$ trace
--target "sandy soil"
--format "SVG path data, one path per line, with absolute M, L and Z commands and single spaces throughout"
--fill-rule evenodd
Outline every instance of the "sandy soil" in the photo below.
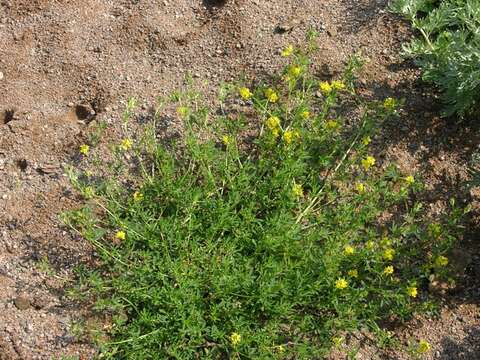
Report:
M 91 264 L 95 252 L 87 243 L 62 229 L 58 214 L 77 205 L 63 172 L 63 166 L 77 162 L 75 153 L 92 123 L 105 120 L 113 129 L 118 128 L 120 112 L 127 98 L 135 95 L 147 109 L 157 96 L 167 93 L 181 85 L 187 71 L 196 79 L 209 80 L 203 86 L 206 92 L 213 92 L 218 84 L 244 74 L 253 79 L 258 79 L 278 68 L 283 61 L 277 53 L 288 44 L 302 42 L 308 29 L 319 31 L 319 53 L 315 60 L 320 76 L 328 78 L 339 72 L 350 55 L 359 51 L 370 60 L 363 71 L 360 84 L 365 94 L 381 98 L 388 96 L 404 97 L 406 102 L 400 123 L 389 124 L 373 142 L 380 156 L 423 174 L 428 190 L 426 197 L 433 213 L 441 212 L 449 197 L 455 195 L 479 208 L 480 190 L 464 188 L 473 153 L 480 151 L 479 124 L 471 123 L 458 124 L 439 118 L 433 95 L 419 80 L 419 74 L 412 64 L 399 56 L 400 44 L 411 36 L 407 26 L 386 11 L 386 0 L 231 0 L 225 1 L 175 0 L 0 0 L 0 330 L 0 359 L 51 359 L 73 354 L 87 360 L 94 357 L 95 347 L 75 336 L 75 326 L 89 311 L 68 297 L 66 291 L 73 278 L 73 269 L 80 264 Z M 478 215 L 474 214 L 467 227 L 466 236 L 455 257 L 459 259 L 459 285 L 442 296 L 442 310 L 437 318 L 422 317 L 394 330 L 402 343 L 421 337 L 431 342 L 433 349 L 426 359 L 480 359 L 480 330 L 479 297 L 480 261 Z M 365 336 L 349 339 L 349 344 L 360 343 L 359 359 L 407 359 L 406 353 L 377 349 Z M 345 359 L 344 350 L 332 353 L 334 359 Z

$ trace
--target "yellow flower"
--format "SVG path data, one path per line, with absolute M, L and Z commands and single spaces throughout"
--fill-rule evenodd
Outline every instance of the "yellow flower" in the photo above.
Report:
M 295 78 L 299 76 L 300 75 L 302 71 L 301 67 L 297 66 L 291 66 L 288 73 L 291 77 Z
M 366 248 L 370 250 L 374 248 L 375 246 L 375 245 L 374 241 L 371 241 L 371 240 L 366 243 Z
M 337 337 L 333 337 L 332 340 L 333 344 L 337 347 L 340 347 L 344 341 L 345 339 L 341 336 L 335 336 Z
M 182 118 L 186 118 L 187 117 L 189 112 L 189 108 L 184 106 L 181 106 L 176 109 L 177 114 Z
M 277 93 L 271 88 L 269 88 L 265 90 L 265 95 L 269 102 L 273 103 L 277 102 L 279 98 Z
M 344 248 L 344 254 L 347 255 L 353 255 L 355 252 L 355 248 L 350 245 L 346 245 Z
M 387 247 L 391 245 L 392 243 L 392 242 L 388 237 L 384 237 L 380 242 L 380 245 L 384 247 Z
M 82 144 L 79 149 L 79 152 L 83 155 L 87 156 L 90 150 L 90 149 L 89 145 L 85 144 Z
M 409 185 L 412 185 L 415 181 L 414 177 L 411 175 L 410 175 L 405 178 L 405 182 Z
M 302 112 L 301 115 L 302 119 L 306 120 L 307 119 L 310 117 L 310 112 L 307 110 L 306 110 Z
M 230 335 L 230 340 L 233 346 L 234 346 L 238 345 L 241 341 L 241 335 L 235 332 Z
M 326 122 L 326 126 L 329 130 L 330 129 L 334 130 L 339 128 L 340 126 L 337 121 L 333 120 L 330 120 Z
M 231 137 L 227 135 L 225 135 L 222 137 L 222 141 L 225 146 L 228 146 L 231 142 Z
M 276 138 L 280 135 L 280 130 L 279 128 L 276 128 L 271 130 L 272 131 L 272 135 Z
M 371 143 L 371 139 L 370 136 L 365 136 L 362 140 L 362 144 L 366 146 L 370 144 Z
M 277 351 L 280 353 L 284 353 L 286 350 L 284 345 L 280 345 L 278 346 L 277 347 Z
M 420 340 L 418 345 L 417 350 L 416 348 L 417 353 L 421 354 L 425 354 L 427 352 L 431 349 L 431 345 L 426 341 L 422 339 L 423 340 Z
M 135 201 L 139 201 L 143 200 L 144 196 L 143 193 L 136 191 L 135 191 L 133 195 L 134 202 Z
M 272 131 L 273 131 L 280 128 L 280 120 L 278 117 L 274 116 L 268 118 L 266 122 L 267 127 Z
M 131 139 L 127 138 L 121 141 L 120 147 L 123 151 L 127 151 L 132 148 L 133 143 Z
M 407 293 L 409 296 L 414 298 L 417 297 L 417 288 L 415 287 L 408 287 L 407 289 Z
M 123 231 L 119 231 L 115 234 L 115 238 L 119 240 L 125 240 L 126 238 L 126 233 Z
M 358 270 L 356 269 L 351 269 L 353 270 L 349 270 L 347 274 L 352 277 L 355 278 L 359 277 L 358 276 Z
M 293 52 L 294 51 L 294 47 L 290 44 L 282 51 L 281 55 L 282 57 L 286 57 L 290 56 Z
M 283 136 L 283 140 L 284 140 L 286 144 L 291 144 L 293 140 L 295 135 L 293 131 L 288 130 L 284 132 Z
M 320 91 L 325 95 L 329 95 L 332 91 L 333 89 L 330 83 L 326 82 L 321 82 L 320 85 Z
M 94 197 L 95 193 L 94 189 L 90 186 L 86 186 L 83 191 L 85 198 L 89 199 L 93 197 Z
M 444 267 L 444 266 L 448 265 L 449 261 L 447 257 L 443 256 L 438 256 L 435 260 L 435 266 L 440 267 Z
M 344 289 L 348 287 L 348 282 L 343 278 L 338 278 L 335 283 L 335 287 L 338 289 Z
M 294 184 L 292 187 L 292 193 L 297 197 L 302 197 L 303 195 L 303 188 L 301 184 Z
M 375 158 L 369 155 L 364 159 L 361 160 L 362 165 L 367 172 L 376 162 Z
M 336 90 L 341 90 L 345 89 L 345 85 L 342 81 L 338 80 L 333 80 L 331 83 L 332 88 Z
M 396 100 L 390 97 L 389 97 L 385 99 L 383 104 L 384 108 L 391 111 L 391 110 L 395 109 L 396 105 Z
M 242 88 L 239 88 L 239 93 L 241 97 L 245 100 L 247 100 L 251 98 L 252 97 L 252 93 L 251 92 L 248 88 L 244 87 L 240 87 Z
M 391 248 L 387 248 L 389 249 L 384 250 L 383 254 L 383 258 L 386 260 L 390 261 L 393 260 L 395 254 L 395 250 Z
M 366 188 L 364 184 L 362 183 L 357 183 L 356 186 L 356 191 L 361 194 L 365 192 L 366 190 Z
M 390 266 L 385 267 L 383 271 L 384 276 L 385 275 L 389 275 L 393 274 L 394 270 L 394 267 L 390 265 Z

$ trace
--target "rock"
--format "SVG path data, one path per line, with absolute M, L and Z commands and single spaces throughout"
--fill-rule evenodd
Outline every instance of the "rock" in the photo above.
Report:
M 55 164 L 45 164 L 43 165 L 38 167 L 37 169 L 40 173 L 45 174 L 51 174 L 58 173 L 60 169 L 60 166 Z
M 298 24 L 298 20 L 294 19 L 293 19 L 280 23 L 275 27 L 274 32 L 278 34 L 282 34 L 291 32 Z
M 29 299 L 23 296 L 18 296 L 14 301 L 15 306 L 20 310 L 27 310 L 29 307 L 30 309 L 31 304 Z
M 338 33 L 337 29 L 334 27 L 330 27 L 332 28 L 327 29 L 327 34 L 332 37 L 336 37 Z

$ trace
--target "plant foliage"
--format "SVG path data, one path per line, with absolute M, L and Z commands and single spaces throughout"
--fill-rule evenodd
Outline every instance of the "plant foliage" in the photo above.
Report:
M 91 162 L 92 153 L 84 153 L 84 165 L 92 165 L 88 171 L 70 170 L 71 181 L 85 199 L 85 206 L 64 215 L 64 221 L 96 246 L 103 266 L 92 271 L 78 293 L 95 299 L 96 309 L 111 315 L 111 323 L 104 327 L 108 340 L 100 343 L 103 358 L 132 359 L 286 359 L 309 359 L 324 356 L 332 345 L 341 343 L 343 334 L 365 327 L 380 332 L 378 320 L 406 320 L 428 297 L 424 284 L 432 274 L 446 275 L 447 253 L 454 239 L 462 211 L 455 209 L 441 222 L 427 223 L 422 220 L 423 207 L 414 197 L 422 188 L 421 181 L 412 174 L 402 174 L 396 166 L 379 163 L 373 156 L 370 143 L 377 127 L 384 119 L 396 116 L 397 101 L 367 102 L 355 93 L 353 72 L 361 63 L 356 59 L 351 60 L 343 78 L 323 83 L 312 74 L 309 59 L 300 50 L 289 47 L 282 53 L 290 61 L 273 81 L 251 88 L 244 84 L 222 87 L 219 111 L 213 111 L 196 91 L 177 92 L 160 103 L 173 106 L 183 126 L 183 137 L 168 141 L 159 135 L 157 115 L 144 133 L 134 132 L 128 123 L 135 113 L 135 101 L 130 101 L 124 118 L 123 139 L 113 140 L 112 155 Z M 346 108 L 357 117 L 353 122 L 343 115 Z
M 480 98 L 480 0 L 394 0 L 391 7 L 396 12 L 402 15 L 409 20 L 414 28 L 419 31 L 421 37 L 412 41 L 409 45 L 405 46 L 405 53 L 410 57 L 414 58 L 423 71 L 423 79 L 438 86 L 442 92 L 443 100 L 446 106 L 444 112 L 445 117 L 456 113 L 461 116 L 467 115 L 478 109 Z

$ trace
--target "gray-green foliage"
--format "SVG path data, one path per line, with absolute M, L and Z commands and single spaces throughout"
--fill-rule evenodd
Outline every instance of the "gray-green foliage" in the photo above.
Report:
M 405 53 L 410 57 L 414 58 L 423 71 L 423 79 L 428 82 L 435 83 L 441 90 L 445 105 L 444 116 L 456 114 L 463 116 L 473 112 L 477 109 L 480 98 L 480 1 L 476 0 L 395 0 L 391 6 L 393 10 L 407 18 L 412 24 L 414 28 L 420 32 L 421 36 L 405 46 Z

